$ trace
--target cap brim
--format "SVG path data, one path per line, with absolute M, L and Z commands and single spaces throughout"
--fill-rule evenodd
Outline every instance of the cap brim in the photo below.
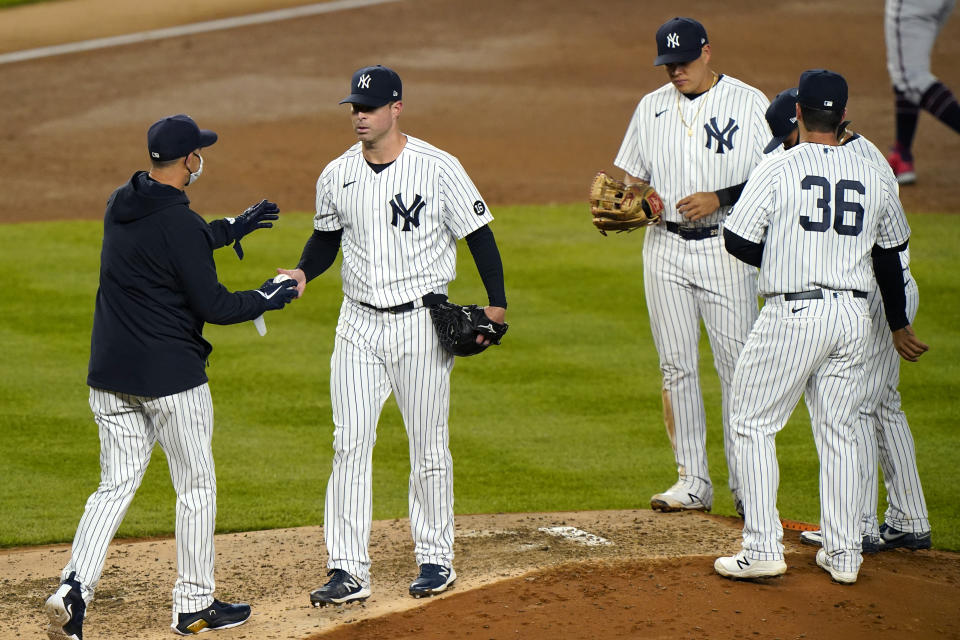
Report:
M 784 140 L 788 138 L 790 134 L 783 136 L 774 136 L 768 144 L 764 149 L 763 153 L 767 154 L 773 151 L 774 149 L 783 144 Z
M 346 104 L 344 103 L 357 104 L 373 107 L 380 107 L 390 103 L 389 99 L 378 98 L 360 94 L 351 94 L 339 102 L 339 104 Z
M 214 132 L 210 130 L 200 129 L 199 132 L 199 147 L 202 148 L 208 147 L 214 144 L 218 139 L 218 135 Z
M 699 58 L 702 54 L 702 48 L 701 50 L 697 50 L 695 54 L 692 52 L 673 52 L 657 56 L 654 61 L 654 66 L 665 65 L 663 64 L 690 62 Z

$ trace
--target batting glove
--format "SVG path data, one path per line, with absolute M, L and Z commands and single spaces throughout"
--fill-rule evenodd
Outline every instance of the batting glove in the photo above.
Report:
M 256 290 L 266 301 L 266 305 L 265 310 L 275 310 L 280 309 L 288 303 L 297 297 L 297 281 L 293 279 L 284 280 L 278 283 L 272 279 L 268 279 L 260 288 Z
M 241 214 L 234 218 L 225 218 L 230 225 L 230 232 L 234 242 L 233 247 L 241 261 L 244 255 L 240 242 L 241 238 L 257 229 L 264 228 L 269 228 L 274 225 L 270 221 L 279 219 L 279 209 L 276 204 L 267 200 L 263 200 L 248 208 Z

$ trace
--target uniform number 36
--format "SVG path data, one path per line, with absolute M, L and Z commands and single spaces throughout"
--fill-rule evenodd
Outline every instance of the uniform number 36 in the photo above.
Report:
M 865 195 L 865 188 L 863 184 L 854 180 L 839 180 L 832 190 L 830 182 L 824 176 L 808 175 L 801 182 L 802 189 L 811 190 L 816 187 L 820 189 L 820 196 L 817 200 L 817 206 L 821 212 L 819 221 L 805 214 L 801 214 L 799 220 L 801 227 L 808 231 L 824 232 L 832 226 L 838 235 L 854 236 L 859 235 L 863 229 L 864 207 L 859 202 L 852 202 L 846 199 L 847 191 L 853 191 L 861 195 Z M 846 224 L 847 212 L 853 213 L 853 224 Z M 831 209 L 831 191 L 832 193 L 836 211 L 835 216 Z

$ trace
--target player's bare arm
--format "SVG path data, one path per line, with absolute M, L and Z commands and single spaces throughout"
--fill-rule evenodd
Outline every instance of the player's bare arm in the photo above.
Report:
M 289 269 L 277 268 L 277 274 L 287 275 L 297 281 L 297 298 L 302 297 L 304 292 L 307 280 L 304 272 L 301 268 Z
M 715 212 L 720 206 L 720 202 L 719 198 L 715 192 L 696 192 L 678 201 L 676 205 L 677 210 L 688 220 L 693 221 L 703 218 Z
M 924 353 L 929 350 L 929 346 L 918 339 L 912 329 L 912 325 L 908 325 L 891 333 L 892 335 L 895 348 L 902 358 L 911 362 L 917 362 L 920 356 Z

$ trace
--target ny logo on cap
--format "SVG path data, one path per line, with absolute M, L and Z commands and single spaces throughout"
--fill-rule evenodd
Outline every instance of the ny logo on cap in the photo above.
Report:
M 676 48 L 680 46 L 678 33 L 674 32 L 667 36 L 667 46 L 670 48 Z
M 370 84 L 371 78 L 370 74 L 363 74 L 358 80 L 358 88 L 364 89 L 368 89 Z

